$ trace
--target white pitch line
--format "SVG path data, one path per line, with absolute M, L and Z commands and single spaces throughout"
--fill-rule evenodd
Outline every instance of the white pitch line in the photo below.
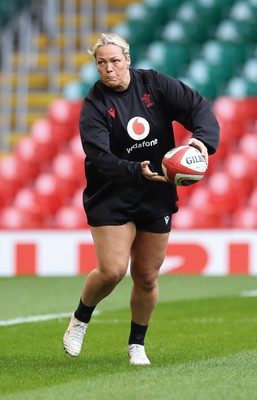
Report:
M 253 290 L 251 291 L 244 291 L 240 293 L 240 296 L 243 297 L 257 297 L 257 290 Z
M 21 317 L 9 320 L 0 320 L 0 326 L 7 326 L 20 324 L 27 323 L 35 323 L 43 321 L 54 320 L 52 319 L 66 318 L 71 316 L 72 312 L 65 312 L 67 313 L 51 314 L 39 315 L 35 316 Z M 93 315 L 100 314 L 100 312 L 96 310 L 95 310 Z

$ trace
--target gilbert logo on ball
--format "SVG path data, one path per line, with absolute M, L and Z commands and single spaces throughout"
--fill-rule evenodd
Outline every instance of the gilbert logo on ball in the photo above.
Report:
M 194 147 L 188 145 L 184 145 L 172 149 L 165 154 L 162 161 L 162 168 L 164 176 L 172 183 L 178 186 L 186 186 L 191 185 L 197 182 L 202 179 L 207 169 L 207 164 L 204 157 L 199 150 Z

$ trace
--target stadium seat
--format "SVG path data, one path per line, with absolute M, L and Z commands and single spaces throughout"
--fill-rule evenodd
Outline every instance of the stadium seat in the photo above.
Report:
M 3 229 L 15 230 L 20 229 L 39 229 L 43 228 L 43 219 L 41 215 L 35 213 L 31 210 L 25 210 L 18 207 L 8 206 L 0 211 L 0 228 Z
M 186 206 L 181 206 L 179 212 L 173 215 L 172 223 L 173 229 L 191 229 L 194 227 L 195 219 L 195 214 L 193 210 Z
M 65 99 L 60 99 L 52 102 L 49 108 L 48 113 L 48 118 L 52 126 L 52 134 L 54 139 L 59 145 L 63 142 L 70 140 L 77 131 L 77 126 L 79 122 L 79 117 L 82 103 L 81 99 L 76 101 L 69 101 Z
M 219 212 L 221 218 L 223 214 L 233 214 L 236 210 L 241 204 L 244 200 L 241 195 L 240 192 L 234 189 L 229 177 L 227 173 L 223 171 L 214 172 L 209 178 L 208 181 L 209 194 L 210 193 L 209 201 L 212 206 L 216 208 L 217 212 Z
M 186 144 L 188 140 L 192 135 L 193 134 L 189 131 L 182 125 L 176 121 L 175 121 L 172 123 L 175 137 L 175 142 L 176 146 L 178 146 Z
M 20 179 L 22 179 L 23 184 L 29 183 L 29 181 L 33 181 L 38 175 L 41 167 L 37 152 L 38 148 L 35 144 L 31 136 L 27 136 L 19 141 L 15 149 L 14 154 L 17 161 Z
M 209 40 L 204 43 L 201 49 L 200 54 L 202 57 L 208 64 L 220 69 L 223 69 L 223 79 L 228 80 L 233 74 L 237 72 L 242 64 L 246 59 L 249 55 L 250 51 L 247 47 L 233 42 L 218 40 Z M 222 74 L 222 70 L 218 73 Z
M 23 185 L 23 181 L 20 175 L 19 170 L 20 166 L 17 159 L 14 155 L 10 155 L 1 159 L 0 166 L 0 176 L 1 194 L 2 202 L 6 205 L 11 203 L 14 197 L 18 191 Z
M 83 176 L 84 179 L 84 167 L 82 162 L 81 164 L 81 159 L 78 159 L 74 154 L 67 152 L 60 152 L 54 159 L 51 165 L 51 169 L 53 174 L 59 179 L 65 180 L 70 183 L 71 186 L 77 187 L 81 182 Z
M 163 28 L 161 36 L 163 40 L 170 42 L 185 43 L 190 44 L 194 46 L 197 44 L 201 44 L 208 39 L 208 31 L 201 26 L 198 30 L 198 26 L 193 23 L 190 24 L 189 22 L 182 20 L 175 19 L 171 19 Z
M 81 183 L 81 182 L 84 177 L 83 163 L 73 155 L 69 153 L 59 153 L 52 162 L 51 166 L 51 170 L 56 180 L 57 187 L 59 192 L 61 196 L 65 201 L 71 197 L 74 193 L 76 189 Z
M 257 20 L 256 15 L 252 12 L 251 5 L 247 1 L 243 1 L 239 0 L 232 6 L 230 12 L 229 16 L 233 22 L 237 24 L 237 28 L 241 35 L 241 39 L 245 42 L 250 42 L 255 43 L 256 39 L 257 31 Z
M 194 59 L 189 65 L 187 71 L 187 76 L 191 82 L 192 87 L 199 91 L 203 95 L 209 98 L 214 100 L 217 96 L 219 88 L 219 86 L 225 78 L 223 72 L 220 68 L 216 68 L 208 63 L 202 59 Z
M 225 91 L 226 95 L 237 98 L 242 98 L 252 96 L 257 96 L 257 83 L 253 83 L 247 79 L 241 76 L 237 76 L 239 77 L 234 77 L 230 79 L 227 85 L 227 87 Z
M 233 215 L 233 219 L 232 224 L 233 222 L 233 228 L 244 229 L 248 229 L 252 230 L 257 228 L 257 212 L 256 208 L 246 207 L 245 207 L 237 209 Z
M 75 80 L 67 83 L 66 84 L 63 89 L 62 93 L 64 97 L 70 101 L 76 101 L 81 99 L 84 97 L 85 93 L 83 82 L 84 81 Z
M 256 158 L 257 150 L 257 131 L 254 135 L 254 133 L 250 133 L 246 134 L 240 138 L 239 145 L 239 149 L 244 156 L 249 162 L 251 167 L 250 169 L 250 173 L 254 171 L 256 172 L 257 164 L 257 156 Z
M 223 129 L 226 129 L 226 135 L 223 130 L 224 133 L 228 140 L 232 137 L 238 141 L 245 132 L 245 130 L 248 126 L 250 116 L 249 112 L 252 113 L 252 107 L 249 106 L 249 99 L 228 97 L 229 96 L 220 96 L 214 103 L 214 110 L 215 114 Z
M 57 212 L 54 218 L 54 224 L 55 228 L 60 229 L 83 229 L 88 228 L 87 219 L 86 220 L 86 215 L 82 208 L 79 208 L 71 206 L 66 206 L 61 208 L 60 208 Z
M 147 9 L 144 3 L 133 3 L 126 8 L 127 25 L 129 35 L 128 39 L 132 47 L 137 43 L 139 36 L 141 43 L 147 44 L 154 40 L 158 33 L 159 24 L 158 26 L 158 20 L 153 23 L 153 21 L 151 18 L 151 14 L 149 14 Z
M 39 206 L 42 213 L 45 217 L 50 217 L 57 212 L 58 209 L 62 206 L 64 201 L 61 197 L 61 195 L 58 188 L 57 181 L 56 177 L 50 173 L 42 173 L 36 178 L 34 186 L 35 191 L 35 195 L 36 201 Z
M 85 184 L 86 182 L 85 169 L 85 162 L 84 164 L 85 158 L 85 154 L 82 148 L 81 140 L 79 135 L 76 135 L 70 142 L 68 148 L 68 150 L 73 158 L 74 166 L 74 172 L 76 175 L 76 179 L 79 185 L 81 184 Z
M 257 58 L 251 58 L 249 57 L 246 61 L 242 69 L 242 75 L 246 80 L 255 84 L 257 83 Z
M 179 207 L 183 205 L 183 206 L 188 204 L 188 202 L 191 197 L 193 192 L 194 192 L 195 188 L 196 185 L 191 185 L 183 187 L 178 186 L 177 189 L 179 199 L 178 203 Z
M 250 195 L 248 199 L 247 200 L 247 205 L 251 208 L 255 208 L 257 211 L 257 187 L 256 184 Z
M 17 209 L 24 213 L 25 221 L 24 220 L 25 226 L 22 227 L 23 229 L 28 228 L 28 223 L 30 228 L 37 229 L 41 229 L 45 227 L 44 220 L 44 216 L 36 200 L 35 191 L 32 187 L 24 187 L 18 191 L 16 195 L 13 200 L 13 206 Z
M 71 199 L 69 204 L 74 207 L 78 208 L 82 208 L 83 210 L 83 205 L 82 200 L 83 196 L 83 192 L 86 185 L 84 184 L 77 188 Z
M 49 120 L 45 118 L 46 119 L 38 119 L 32 126 L 30 130 L 30 135 L 33 141 L 35 148 L 35 155 L 39 163 L 47 163 L 51 161 L 57 153 L 58 148 L 58 144 L 54 139 L 52 132 L 52 128 L 51 124 Z
M 191 49 L 188 44 L 180 43 L 171 43 L 163 41 L 157 41 L 149 45 L 146 54 L 147 59 L 148 59 L 152 66 L 152 68 L 164 73 L 177 77 L 178 75 L 183 73 L 186 69 L 187 65 L 190 60 L 190 55 Z
M 241 196 L 247 198 L 251 193 L 253 189 L 256 179 L 256 165 L 253 165 L 251 161 L 243 154 L 239 152 L 230 153 L 226 159 L 225 168 L 226 173 L 227 173 L 234 191 L 239 192 Z
M 195 185 L 195 187 L 188 200 L 188 206 L 196 212 L 200 212 L 209 202 L 210 195 L 208 190 L 208 186 L 206 185 L 200 185 L 200 182 Z
M 82 83 L 89 84 L 91 87 L 98 79 L 99 81 L 99 75 L 95 62 L 90 62 L 81 67 L 80 72 L 80 80 Z

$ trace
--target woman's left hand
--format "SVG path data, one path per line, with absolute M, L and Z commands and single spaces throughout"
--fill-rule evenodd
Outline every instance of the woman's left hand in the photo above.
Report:
M 195 138 L 190 138 L 188 142 L 188 146 L 189 145 L 198 149 L 204 157 L 207 164 L 208 164 L 208 153 L 207 148 L 204 144 L 204 143 L 199 140 Z

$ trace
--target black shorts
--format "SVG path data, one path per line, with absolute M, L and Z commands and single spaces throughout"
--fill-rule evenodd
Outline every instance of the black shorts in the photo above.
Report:
M 168 216 L 160 217 L 156 219 L 148 221 L 134 221 L 135 224 L 138 230 L 150 232 L 155 233 L 166 233 L 170 232 L 171 228 L 171 226 L 172 216 L 170 215 Z
M 123 225 L 129 222 L 133 222 L 138 230 L 154 233 L 167 233 L 171 231 L 172 214 L 167 216 L 165 216 L 150 220 L 128 219 L 129 220 L 118 221 L 114 221 L 106 223 L 99 224 L 89 223 L 89 225 L 94 226 L 103 226 L 107 225 L 114 226 L 118 226 Z

